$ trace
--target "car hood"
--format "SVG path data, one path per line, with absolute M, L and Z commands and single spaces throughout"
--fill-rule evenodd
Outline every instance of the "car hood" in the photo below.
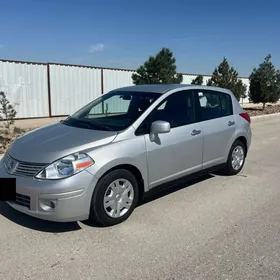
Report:
M 26 134 L 14 141 L 9 150 L 9 155 L 20 161 L 38 163 L 43 163 L 47 164 L 70 154 L 80 151 L 93 148 L 99 146 L 105 145 L 111 142 L 115 139 L 117 132 L 107 131 L 103 131 L 80 128 L 70 126 L 60 123 L 54 124 L 37 129 Z

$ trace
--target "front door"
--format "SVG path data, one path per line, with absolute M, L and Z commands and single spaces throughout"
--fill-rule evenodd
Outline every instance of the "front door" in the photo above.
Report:
M 153 122 L 159 120 L 169 122 L 171 127 L 170 132 L 165 134 L 159 134 L 156 141 L 151 141 L 150 138 L 149 133 L 145 134 L 145 139 L 147 151 L 148 178 L 150 188 L 200 170 L 202 169 L 203 137 L 203 132 L 199 123 L 196 123 L 194 100 L 194 96 L 192 91 L 185 90 L 174 93 L 169 96 L 156 107 L 147 118 L 149 125 Z

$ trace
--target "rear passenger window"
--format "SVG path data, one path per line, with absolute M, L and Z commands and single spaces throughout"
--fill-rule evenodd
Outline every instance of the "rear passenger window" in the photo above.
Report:
M 204 121 L 227 116 L 232 115 L 233 113 L 231 97 L 229 94 L 217 92 L 215 91 L 200 91 L 196 94 L 198 95 L 200 110 L 201 119 Z

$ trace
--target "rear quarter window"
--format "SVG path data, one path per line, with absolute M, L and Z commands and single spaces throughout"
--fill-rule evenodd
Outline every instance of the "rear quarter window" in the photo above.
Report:
M 221 93 L 220 96 L 221 108 L 222 112 L 222 116 L 228 116 L 233 114 L 233 110 L 232 99 L 230 95 L 225 93 Z

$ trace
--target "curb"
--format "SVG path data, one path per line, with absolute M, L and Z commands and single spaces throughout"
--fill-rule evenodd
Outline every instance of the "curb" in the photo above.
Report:
M 280 117 L 280 113 L 275 113 L 273 114 L 268 114 L 264 115 L 256 116 L 251 117 L 252 124 L 253 123 L 259 122 L 263 121 L 278 118 L 276 117 Z

